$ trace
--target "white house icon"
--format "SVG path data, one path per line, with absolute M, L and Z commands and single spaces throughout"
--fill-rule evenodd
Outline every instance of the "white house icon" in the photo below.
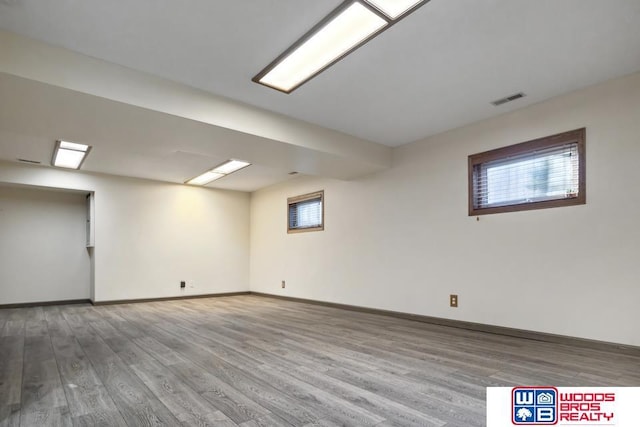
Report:
M 554 395 L 551 393 L 539 393 L 537 397 L 537 404 L 550 405 L 554 404 Z

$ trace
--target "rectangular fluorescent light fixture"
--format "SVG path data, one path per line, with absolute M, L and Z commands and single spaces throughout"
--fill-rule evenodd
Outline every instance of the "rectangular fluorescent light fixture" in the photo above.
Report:
M 205 185 L 216 180 L 221 178 L 226 175 L 220 173 L 216 173 L 212 171 L 208 171 L 186 182 L 187 184 L 194 185 Z
M 193 185 L 206 185 L 214 181 L 251 165 L 251 163 L 233 159 L 227 161 L 200 175 L 187 181 L 186 184 Z
M 285 93 L 290 93 L 294 90 L 402 19 L 430 0 L 345 0 L 345 1 L 251 80 L 255 82 Z
M 52 165 L 58 167 L 73 169 L 79 169 L 83 163 L 91 149 L 91 146 L 60 140 L 61 141 L 56 141 L 56 143 L 52 159 Z
M 388 25 L 388 21 L 384 19 L 370 8 L 359 2 L 354 2 L 346 8 L 339 7 L 336 13 L 329 16 L 296 44 L 254 78 L 254 81 L 281 91 L 288 93 L 360 45 L 383 28 Z
M 230 160 L 213 169 L 213 173 L 214 172 L 226 175 L 237 171 L 250 165 L 250 163 L 238 160 Z
M 370 4 L 379 10 L 392 19 L 396 19 L 411 9 L 424 2 L 424 0 L 365 0 Z

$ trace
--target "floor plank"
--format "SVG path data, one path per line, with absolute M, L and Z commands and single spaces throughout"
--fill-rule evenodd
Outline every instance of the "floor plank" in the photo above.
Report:
M 100 380 L 75 337 L 71 336 L 55 336 L 51 338 L 61 378 L 72 417 L 79 419 L 88 415 L 103 414 L 110 414 L 110 422 L 114 425 L 126 425 L 119 413 L 109 393 Z
M 97 375 L 108 391 L 115 404 L 127 423 L 137 425 L 179 425 L 179 422 L 159 400 L 137 377 L 109 347 L 101 338 L 88 336 L 77 339 L 95 370 Z
M 24 336 L 12 336 L 8 337 L 0 337 L 0 406 L 4 406 L 13 407 L 21 404 L 21 398 L 23 374 L 24 342 Z M 3 413 L 9 413 L 4 410 Z
M 23 376 L 20 425 L 25 426 L 45 425 L 68 426 L 72 424 L 67 402 L 60 378 L 49 335 L 25 337 Z

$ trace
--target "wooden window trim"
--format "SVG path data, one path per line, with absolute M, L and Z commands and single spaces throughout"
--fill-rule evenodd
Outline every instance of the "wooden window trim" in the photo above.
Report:
M 551 208 L 586 204 L 586 127 L 532 140 L 468 156 L 468 215 L 470 216 Z M 491 161 L 508 158 L 567 143 L 577 143 L 578 149 L 579 171 L 579 179 L 578 196 L 571 198 L 534 202 L 496 207 L 480 208 L 474 208 L 474 166 Z
M 290 234 L 318 231 L 324 231 L 325 213 L 325 209 L 324 190 L 320 190 L 315 192 L 288 198 L 287 201 L 287 233 Z M 319 197 L 321 201 L 321 225 L 317 227 L 301 228 L 290 228 L 290 204 L 297 203 L 318 198 Z

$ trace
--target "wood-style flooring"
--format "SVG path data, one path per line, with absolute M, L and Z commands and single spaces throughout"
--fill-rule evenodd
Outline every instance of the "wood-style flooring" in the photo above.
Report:
M 50 425 L 107 426 L 328 426 L 451 426 L 472 427 L 485 425 L 485 386 L 540 385 L 571 386 L 640 386 L 640 357 L 501 336 L 321 306 L 248 295 L 231 297 L 103 306 L 73 305 L 0 310 L 0 426 L 46 426 Z

